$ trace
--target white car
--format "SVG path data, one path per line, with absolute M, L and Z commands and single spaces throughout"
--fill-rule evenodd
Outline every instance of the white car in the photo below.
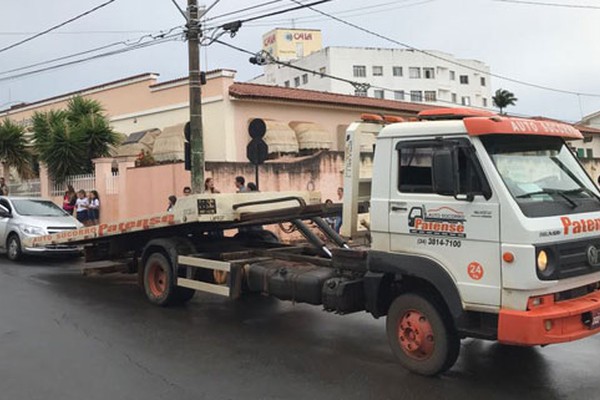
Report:
M 5 252 L 10 260 L 17 261 L 25 254 L 56 255 L 76 255 L 81 253 L 81 247 L 69 245 L 50 245 L 40 248 L 26 248 L 22 247 L 23 238 L 56 233 L 63 231 L 78 229 L 83 226 L 80 222 L 50 200 L 39 198 L 24 198 L 0 196 L 0 251 Z

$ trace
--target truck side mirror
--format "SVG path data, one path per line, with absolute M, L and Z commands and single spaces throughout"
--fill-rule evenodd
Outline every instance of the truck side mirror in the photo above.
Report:
M 433 189 L 436 194 L 448 196 L 455 196 L 459 194 L 458 158 L 458 155 L 456 149 L 450 148 L 441 148 L 434 151 L 432 163 L 432 177 Z

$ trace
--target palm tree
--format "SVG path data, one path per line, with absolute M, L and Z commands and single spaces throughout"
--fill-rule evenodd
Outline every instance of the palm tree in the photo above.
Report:
M 503 89 L 497 89 L 495 94 L 492 98 L 494 105 L 500 109 L 500 114 L 503 114 L 503 111 L 507 106 L 514 105 L 518 100 L 513 93 L 507 90 Z
M 3 166 L 4 173 L 7 174 L 10 168 L 14 168 L 22 179 L 30 178 L 33 174 L 31 153 L 27 147 L 27 140 L 25 137 L 25 130 L 22 126 L 15 123 L 7 118 L 0 123 L 0 161 Z
M 70 175 L 93 172 L 92 159 L 109 156 L 112 149 L 119 143 L 120 137 L 110 126 L 101 104 L 97 101 L 76 96 L 69 101 L 66 110 L 52 111 L 34 114 L 33 119 L 35 147 L 39 155 L 40 160 L 46 163 L 50 174 L 56 182 L 61 183 Z

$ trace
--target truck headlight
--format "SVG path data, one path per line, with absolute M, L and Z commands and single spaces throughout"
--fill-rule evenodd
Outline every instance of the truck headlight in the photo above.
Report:
M 41 227 L 26 225 L 22 224 L 24 225 L 20 225 L 20 228 L 23 233 L 29 236 L 38 236 L 45 235 L 46 233 L 45 229 Z
M 547 270 L 548 264 L 548 256 L 545 250 L 542 250 L 538 252 L 537 261 L 537 267 L 540 272 L 543 273 Z

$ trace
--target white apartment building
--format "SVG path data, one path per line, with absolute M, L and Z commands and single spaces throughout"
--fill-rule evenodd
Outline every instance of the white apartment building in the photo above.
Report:
M 492 108 L 492 92 L 490 87 L 489 68 L 485 63 L 475 60 L 458 59 L 450 54 L 437 51 L 426 51 L 434 56 L 411 50 L 383 48 L 347 47 L 330 47 L 315 49 L 314 43 L 308 46 L 295 43 L 295 47 L 302 50 L 306 54 L 306 49 L 312 47 L 312 52 L 306 55 L 299 52 L 298 58 L 287 61 L 294 65 L 316 73 L 306 72 L 275 64 L 264 65 L 264 74 L 251 81 L 255 83 L 315 90 L 345 94 L 350 94 L 395 100 L 432 103 L 436 104 Z M 263 40 L 263 48 L 279 60 L 276 40 L 280 39 L 292 42 L 295 38 L 314 37 L 314 31 L 298 32 L 300 30 L 290 30 L 293 35 L 282 29 L 277 29 L 266 34 Z M 349 84 L 320 74 L 325 74 L 369 85 L 366 91 Z

